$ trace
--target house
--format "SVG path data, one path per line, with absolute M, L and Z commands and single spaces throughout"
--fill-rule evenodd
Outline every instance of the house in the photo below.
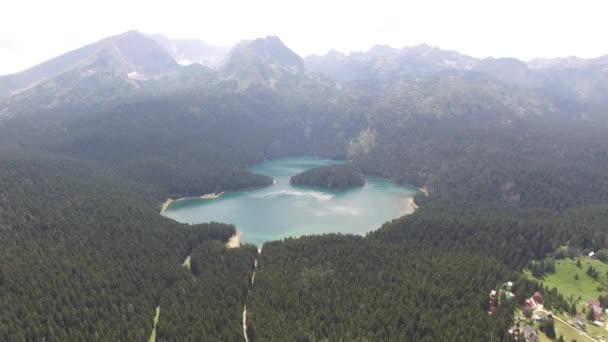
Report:
M 583 318 L 581 314 L 577 314 L 575 318 L 576 320 L 577 325 L 583 330 L 587 329 L 586 328 L 586 325 Z
M 520 335 L 521 331 L 520 327 L 518 322 L 517 324 L 513 326 L 509 329 L 509 333 L 513 335 L 515 339 L 516 340 L 517 340 L 519 335 Z
M 596 259 L 597 257 L 596 253 L 594 251 L 590 251 L 592 252 L 588 253 L 588 257 L 591 259 Z
M 532 309 L 530 310 L 536 309 L 536 304 L 532 298 L 528 298 L 530 299 L 526 299 L 525 303 L 527 308 Z
M 593 310 L 594 314 L 595 321 L 600 321 L 602 312 L 601 303 L 597 300 L 591 300 L 589 301 L 588 302 L 588 308 L 589 310 Z
M 532 298 L 536 303 L 541 304 L 543 303 L 543 298 L 540 292 L 535 292 Z
M 526 325 L 524 328 L 523 333 L 526 341 L 531 342 L 537 342 L 538 340 L 538 336 L 535 330 L 530 325 Z

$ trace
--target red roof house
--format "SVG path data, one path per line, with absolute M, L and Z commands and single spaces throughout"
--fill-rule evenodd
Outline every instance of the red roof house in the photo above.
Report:
M 597 300 L 589 300 L 588 302 L 589 310 L 593 310 L 594 312 L 595 317 L 595 321 L 597 321 L 601 320 L 601 316 L 602 312 L 601 303 Z

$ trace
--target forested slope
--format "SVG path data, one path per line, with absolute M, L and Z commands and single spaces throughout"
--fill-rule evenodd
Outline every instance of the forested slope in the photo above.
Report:
M 239 248 L 227 249 L 224 243 L 217 241 L 205 241 L 194 249 L 191 256 L 191 269 L 193 279 L 181 280 L 161 300 L 162 315 L 163 319 L 159 321 L 157 337 L 157 341 L 176 341 L 199 340 L 204 337 L 205 341 L 243 341 L 244 337 L 242 322 L 243 308 L 246 301 L 254 266 L 254 260 L 258 252 L 255 246 L 249 245 Z
M 11 155 L 0 159 L 0 289 L 0 340 L 90 340 L 94 339 L 142 341 L 150 336 L 155 308 L 162 302 L 170 305 L 173 298 L 163 299 L 176 285 L 192 282 L 190 272 L 181 266 L 184 259 L 206 241 L 214 240 L 223 243 L 234 233 L 234 227 L 216 223 L 188 226 L 158 216 L 155 198 L 139 186 L 123 181 L 80 162 L 62 158 Z M 199 336 L 218 336 L 218 332 L 233 324 L 234 315 L 228 314 L 243 308 L 241 303 L 221 301 L 196 317 L 201 321 L 215 319 L 214 328 L 198 330 Z M 229 288 L 237 299 L 247 289 L 247 282 Z M 223 278 L 239 277 L 228 268 Z M 198 260 L 202 263 L 212 262 L 202 255 Z M 234 259 L 247 259 L 247 255 L 239 254 Z
M 493 257 L 515 270 L 523 269 L 531 260 L 543 258 L 563 246 L 569 246 L 574 249 L 583 250 L 591 249 L 596 250 L 608 247 L 608 234 L 605 223 L 608 212 L 606 205 L 582 207 L 561 213 L 538 209 L 513 209 L 509 211 L 479 203 L 438 201 L 429 203 L 418 210 L 415 215 L 406 216 L 387 223 L 376 231 L 369 234 L 369 238 L 395 243 L 406 243 L 423 248 L 430 248 L 446 251 L 465 251 L 475 255 Z
M 320 237 L 305 237 L 267 243 L 259 259 L 252 293 L 248 302 L 248 320 L 251 341 L 318 341 L 322 340 L 381 341 L 503 341 L 511 314 L 507 308 L 496 316 L 487 316 L 487 292 L 515 275 L 493 258 L 477 257 L 465 252 L 445 252 L 435 248 L 425 251 L 410 249 L 409 245 L 387 243 L 367 238 L 348 236 L 328 235 Z

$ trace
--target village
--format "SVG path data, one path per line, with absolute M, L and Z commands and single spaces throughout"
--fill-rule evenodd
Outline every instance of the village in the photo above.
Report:
M 603 342 L 608 340 L 608 289 L 603 285 L 608 283 L 608 265 L 598 259 L 596 253 L 592 251 L 580 257 L 555 261 L 555 273 L 548 274 L 542 279 L 545 285 L 551 285 L 572 303 L 572 308 L 568 310 L 553 310 L 547 301 L 549 307 L 545 307 L 545 299 L 540 291 L 536 291 L 532 295 L 516 305 L 514 321 L 509 331 L 514 340 L 519 341 L 537 342 L 554 341 L 584 341 Z M 513 291 L 514 283 L 509 281 L 489 291 L 488 314 L 493 316 L 503 304 L 516 300 Z M 530 279 L 539 280 L 532 277 L 529 270 L 524 272 Z

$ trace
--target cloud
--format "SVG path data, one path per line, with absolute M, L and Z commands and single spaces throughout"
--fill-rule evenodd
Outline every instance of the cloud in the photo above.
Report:
M 0 47 L 12 47 L 16 45 L 15 43 L 9 40 L 1 39 L 0 40 Z

